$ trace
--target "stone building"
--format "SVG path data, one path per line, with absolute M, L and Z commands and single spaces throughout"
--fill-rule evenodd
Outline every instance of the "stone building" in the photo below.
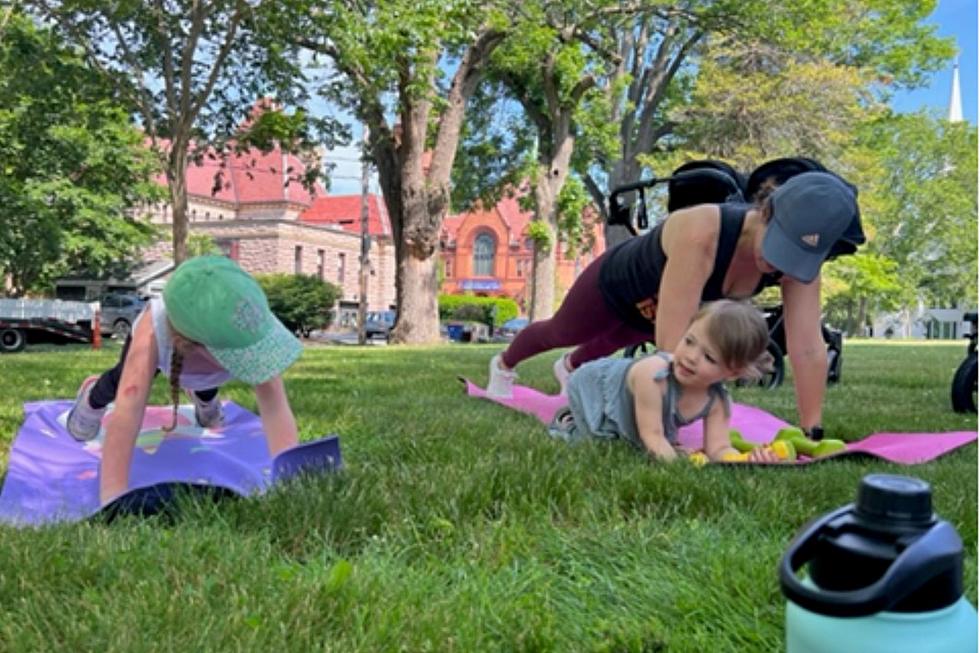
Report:
M 256 151 L 245 152 L 225 163 L 206 157 L 200 162 L 189 164 L 187 172 L 189 234 L 209 235 L 222 251 L 251 273 L 292 273 L 313 274 L 342 288 L 338 322 L 348 322 L 356 311 L 359 299 L 359 273 L 361 196 L 329 196 L 319 185 L 310 192 L 293 179 L 303 172 L 304 164 L 297 157 L 274 150 L 266 154 Z M 395 300 L 395 259 L 390 220 L 381 197 L 370 195 L 369 200 L 369 256 L 368 311 L 393 308 Z M 145 261 L 172 259 L 172 245 L 168 238 L 155 244 L 144 252 Z M 168 226 L 172 221 L 171 206 L 160 204 L 149 209 L 151 222 Z

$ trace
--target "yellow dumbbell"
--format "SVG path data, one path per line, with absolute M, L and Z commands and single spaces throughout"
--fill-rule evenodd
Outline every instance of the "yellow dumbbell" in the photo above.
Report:
M 709 463 L 710 461 L 708 457 L 704 452 L 700 451 L 696 451 L 688 455 L 689 461 L 697 467 L 701 467 Z
M 797 457 L 796 451 L 792 442 L 785 440 L 779 440 L 767 445 L 762 446 L 773 452 L 780 461 L 795 461 Z M 752 451 L 738 452 L 739 453 L 731 452 L 722 455 L 722 460 L 726 462 L 747 462 Z

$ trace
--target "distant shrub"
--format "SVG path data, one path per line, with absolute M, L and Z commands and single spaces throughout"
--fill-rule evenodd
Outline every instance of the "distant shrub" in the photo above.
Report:
M 513 299 L 504 297 L 483 297 L 472 295 L 440 295 L 438 300 L 439 304 L 439 315 L 441 320 L 478 321 L 496 327 L 519 315 L 519 307 Z
M 261 274 L 255 276 L 268 298 L 270 308 L 285 326 L 295 333 L 306 336 L 314 329 L 325 329 L 330 325 L 332 308 L 342 293 L 339 287 L 311 275 L 273 274 Z

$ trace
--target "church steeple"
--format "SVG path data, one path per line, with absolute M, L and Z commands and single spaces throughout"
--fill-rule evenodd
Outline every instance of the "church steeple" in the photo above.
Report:
M 948 111 L 948 122 L 963 122 L 962 104 L 959 75 L 958 56 L 954 63 L 951 92 Z

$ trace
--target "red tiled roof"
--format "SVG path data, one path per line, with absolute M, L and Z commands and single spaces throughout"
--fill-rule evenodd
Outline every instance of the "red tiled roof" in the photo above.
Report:
M 187 190 L 189 195 L 227 202 L 236 206 L 245 204 L 289 202 L 309 206 L 313 203 L 314 196 L 296 179 L 305 174 L 306 166 L 297 156 L 283 153 L 278 147 L 267 153 L 254 149 L 222 159 L 209 150 L 199 162 L 189 161 L 186 174 Z M 318 182 L 314 188 L 315 196 L 323 196 L 326 192 Z M 166 177 L 161 173 L 155 181 L 166 186 Z M 161 140 L 159 145 L 166 150 L 169 146 L 169 142 Z
M 511 237 L 516 239 L 521 237 L 533 216 L 533 212 L 521 209 L 519 205 L 519 198 L 516 196 L 510 197 L 506 196 L 497 203 L 495 208 L 500 216 L 509 226 L 511 230 Z
M 311 206 L 301 213 L 300 220 L 305 223 L 312 224 L 331 224 L 339 226 L 352 233 L 360 233 L 361 195 L 327 195 L 315 197 Z M 379 195 L 368 195 L 368 229 L 371 236 L 391 235 L 391 226 L 385 203 Z
M 442 226 L 443 238 L 451 240 L 455 240 L 458 230 L 467 216 L 469 214 L 459 214 L 448 216 L 444 219 Z

